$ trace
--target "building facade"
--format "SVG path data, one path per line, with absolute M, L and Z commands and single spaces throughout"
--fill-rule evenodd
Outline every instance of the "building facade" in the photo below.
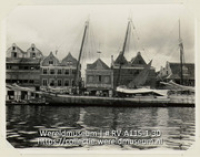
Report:
M 147 66 L 147 64 L 143 58 L 140 52 L 138 52 L 136 56 L 129 61 L 120 53 L 114 62 L 113 57 L 112 58 L 111 64 L 111 68 L 113 72 L 113 77 L 114 81 L 113 82 L 113 86 L 114 88 L 118 86 L 119 85 L 123 85 L 127 86 L 143 69 Z M 156 77 L 155 68 L 151 66 L 150 69 L 150 70 L 146 83 L 145 82 L 144 86 L 149 86 L 153 88 L 155 87 L 156 83 Z M 119 72 L 120 66 L 120 62 L 121 64 L 121 69 Z
M 86 81 L 85 86 L 87 89 L 91 94 L 102 95 L 107 95 L 112 91 L 113 87 L 113 76 L 112 71 L 101 59 L 97 59 L 94 63 L 90 64 L 87 64 L 86 75 Z
M 6 65 L 6 84 L 13 84 L 15 83 L 19 85 L 24 87 L 28 87 L 35 91 L 39 90 L 40 82 L 40 61 L 42 60 L 43 56 L 41 51 L 33 44 L 31 46 L 26 52 L 21 49 L 15 44 L 14 44 L 7 50 Z M 24 100 L 28 100 L 32 98 L 35 98 L 36 95 L 32 93 L 26 91 L 22 91 L 7 89 L 7 95 L 6 99 L 7 101 L 12 100 L 20 101 Z
M 75 77 L 77 73 L 77 66 L 78 62 L 70 53 L 60 62 L 55 55 L 54 56 L 52 52 L 47 57 L 43 59 L 40 65 L 40 89 L 43 91 L 47 91 L 50 89 L 51 89 L 58 93 L 71 93 L 74 87 L 75 81 Z M 79 72 L 79 76 L 81 76 L 80 70 Z
M 164 81 L 168 82 L 168 81 L 172 80 L 176 83 L 180 84 L 181 82 L 181 67 L 180 63 L 176 63 L 166 62 L 166 63 L 165 67 L 161 67 L 160 71 L 157 77 L 158 81 Z M 195 68 L 194 63 L 183 63 L 182 66 L 182 72 L 183 80 L 182 84 L 184 85 L 195 86 L 195 73 L 194 75 Z

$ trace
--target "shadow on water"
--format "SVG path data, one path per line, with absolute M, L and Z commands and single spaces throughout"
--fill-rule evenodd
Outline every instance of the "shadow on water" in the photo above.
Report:
M 110 134 L 101 137 L 101 138 L 120 140 L 124 142 L 118 143 L 107 144 L 103 147 L 110 147 L 118 149 L 141 149 L 162 148 L 184 150 L 188 149 L 194 143 L 195 129 L 195 108 L 185 107 L 184 108 L 178 107 L 165 107 L 167 108 L 160 107 L 154 108 L 148 107 L 144 108 L 118 107 L 95 107 L 87 106 L 89 107 L 55 106 L 51 106 L 7 105 L 7 112 L 6 116 L 7 126 L 7 139 L 15 148 L 40 147 L 53 147 L 50 145 L 41 145 L 37 142 L 42 139 L 55 139 L 55 137 L 41 137 L 40 133 L 40 129 L 62 130 L 74 132 L 81 132 L 85 131 L 96 132 L 104 132 L 109 131 Z M 86 145 L 74 144 L 76 145 L 64 146 L 58 145 L 54 147 L 74 148 L 75 147 L 86 147 L 92 149 L 101 146 L 97 144 L 91 145 Z M 151 139 L 155 140 L 159 138 L 162 140 L 162 143 L 156 145 L 155 143 L 140 143 L 138 144 L 132 142 L 135 140 L 143 141 L 147 139 Z M 162 135 L 158 137 L 140 136 L 140 133 L 146 133 L 146 131 L 150 132 L 157 131 Z M 112 132 L 121 131 L 120 136 L 112 136 Z M 92 136 L 91 139 L 100 139 L 101 136 Z M 77 136 L 72 138 L 79 140 L 81 137 Z M 124 136 L 126 131 L 130 135 Z

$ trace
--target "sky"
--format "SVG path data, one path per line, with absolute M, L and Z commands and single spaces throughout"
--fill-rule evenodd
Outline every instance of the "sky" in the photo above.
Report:
M 122 48 L 126 29 L 129 17 L 133 22 L 129 43 L 125 52 L 125 56 L 129 62 L 139 50 L 147 63 L 152 59 L 153 60 L 152 64 L 156 69 L 157 72 L 161 66 L 165 66 L 166 61 L 175 62 L 179 62 L 179 18 L 180 20 L 180 28 L 181 36 L 184 46 L 184 54 L 186 62 L 190 63 L 194 63 L 194 40 L 195 36 L 194 23 L 194 18 L 191 13 L 186 10 L 183 5 L 177 4 L 170 5 L 166 4 L 160 5 L 156 4 L 124 5 L 68 5 L 28 6 L 20 6 L 16 8 L 7 16 L 6 23 L 6 47 L 9 48 L 15 42 L 21 49 L 25 51 L 34 43 L 39 50 L 46 56 L 52 51 L 61 61 L 70 51 L 74 57 L 78 58 L 78 56 L 82 39 L 85 21 L 89 19 L 89 27 L 81 61 L 83 69 L 84 70 L 85 64 L 95 62 L 99 57 L 110 67 L 111 59 L 111 55 L 113 55 L 115 60 Z M 97 51 L 101 51 L 102 53 L 98 55 Z M 57 54 L 54 53 L 58 50 Z

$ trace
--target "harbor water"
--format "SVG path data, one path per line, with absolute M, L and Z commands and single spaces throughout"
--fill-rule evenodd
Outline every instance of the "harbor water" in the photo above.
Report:
M 7 139 L 15 148 L 27 148 L 34 147 L 47 148 L 82 149 L 90 150 L 103 149 L 130 150 L 146 150 L 153 149 L 186 150 L 190 148 L 195 141 L 195 107 L 113 107 L 91 106 L 64 106 L 56 105 L 52 106 L 38 105 L 6 105 L 6 111 Z

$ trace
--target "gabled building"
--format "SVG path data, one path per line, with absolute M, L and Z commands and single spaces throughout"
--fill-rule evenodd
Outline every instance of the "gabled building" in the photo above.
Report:
M 138 52 L 136 56 L 129 61 L 120 53 L 114 62 L 113 57 L 112 58 L 111 64 L 111 68 L 113 72 L 113 86 L 114 88 L 118 86 L 119 85 L 125 85 L 127 86 L 141 71 L 145 68 L 147 64 L 143 58 L 140 52 Z M 156 81 L 156 77 L 155 68 L 151 66 L 149 75 L 145 84 L 145 86 L 148 86 L 155 87 Z M 121 63 L 121 70 L 119 70 L 120 68 L 120 61 Z M 121 58 L 122 57 L 124 58 Z
M 100 58 L 95 61 L 95 62 L 91 64 L 87 64 L 86 75 L 86 81 L 85 86 L 87 89 L 87 91 L 89 91 L 94 94 L 98 93 L 101 94 L 101 92 L 104 92 L 104 94 L 108 94 L 111 89 L 112 91 L 113 87 L 113 78 L 112 71 Z
M 30 47 L 34 47 L 33 51 L 24 51 L 15 44 L 12 44 L 12 46 L 8 48 L 7 52 L 6 63 L 6 82 L 7 84 L 11 84 L 16 83 L 24 87 L 28 87 L 34 90 L 39 90 L 40 82 L 40 61 L 41 61 L 43 57 L 42 52 L 37 49 L 33 43 Z M 18 101 L 30 99 L 31 98 L 36 96 L 32 93 L 24 91 L 15 91 L 8 89 L 7 90 L 7 100 L 12 99 L 14 99 Z M 31 57 L 31 53 L 34 53 L 35 51 L 37 57 Z
M 168 82 L 168 81 L 172 80 L 177 83 L 180 84 L 181 82 L 181 67 L 180 63 L 176 63 L 166 62 L 166 63 L 165 67 L 161 67 L 160 71 L 157 77 L 159 81 L 164 81 Z M 183 82 L 184 85 L 188 85 L 193 86 L 195 85 L 195 68 L 194 63 L 183 63 L 182 66 Z
M 72 53 L 70 53 L 60 62 L 55 55 L 53 55 L 52 51 L 48 56 L 43 59 L 40 65 L 41 70 L 40 77 L 41 90 L 48 90 L 48 86 L 60 89 L 60 92 L 63 93 L 71 93 L 73 86 L 74 86 L 75 78 L 77 71 L 77 69 L 76 71 L 78 61 L 70 54 Z M 80 75 L 80 70 L 79 73 Z
M 35 59 L 39 59 L 44 57 L 42 53 L 35 45 L 36 44 L 32 44 L 31 46 L 27 51 L 27 57 L 30 58 Z
M 11 47 L 8 48 L 6 55 L 7 58 L 13 58 L 11 59 L 18 58 L 23 58 L 25 56 L 26 52 L 25 52 L 19 47 L 14 43 L 13 43 Z

